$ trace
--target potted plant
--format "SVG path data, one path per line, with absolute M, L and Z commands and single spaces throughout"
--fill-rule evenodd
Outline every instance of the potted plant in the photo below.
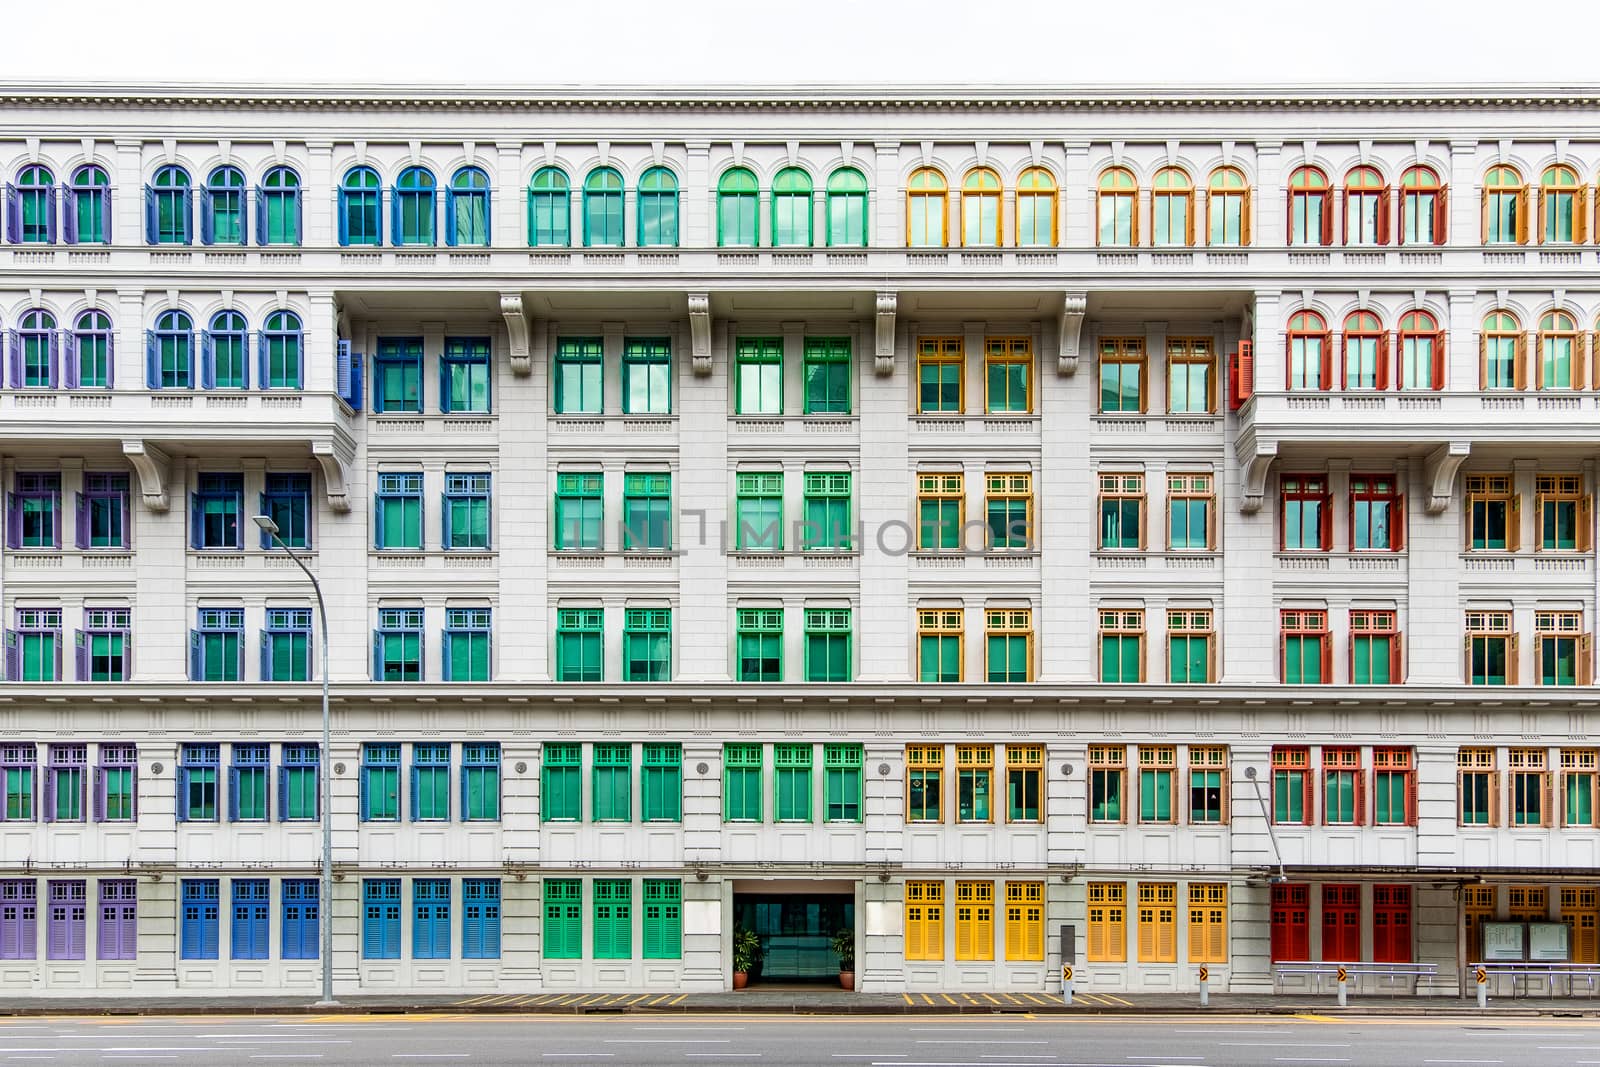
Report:
M 760 963 L 763 951 L 759 937 L 754 931 L 741 927 L 736 927 L 733 934 L 732 948 L 733 964 L 733 989 L 744 989 L 748 983 L 749 972 Z
M 839 975 L 841 987 L 848 991 L 854 990 L 854 939 L 853 930 L 847 928 L 836 931 L 831 940 L 831 947 L 839 959 Z

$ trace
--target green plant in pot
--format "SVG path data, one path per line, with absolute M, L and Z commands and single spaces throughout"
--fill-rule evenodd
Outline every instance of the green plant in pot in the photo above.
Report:
M 740 927 L 736 927 L 733 934 L 732 948 L 733 964 L 733 989 L 743 989 L 747 984 L 750 971 L 760 964 L 763 953 L 762 945 L 758 935 L 754 931 Z
M 837 931 L 833 936 L 830 943 L 831 948 L 839 958 L 840 983 L 843 989 L 854 990 L 854 937 L 853 930 L 846 928 Z

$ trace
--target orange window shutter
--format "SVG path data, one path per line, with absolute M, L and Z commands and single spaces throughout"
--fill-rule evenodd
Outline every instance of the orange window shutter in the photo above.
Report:
M 1380 245 L 1386 245 L 1390 242 L 1391 224 L 1391 217 L 1393 206 L 1391 188 L 1385 187 L 1379 193 L 1378 223 L 1377 240 Z
M 1320 382 L 1320 388 L 1327 390 L 1332 389 L 1333 379 L 1333 360 L 1334 342 L 1332 333 L 1324 333 L 1321 338 L 1321 360 L 1319 372 Z
M 1514 494 L 1511 499 L 1510 513 L 1507 524 L 1507 550 L 1513 552 L 1519 551 L 1521 546 L 1520 542 L 1522 519 L 1521 494 Z
M 1391 526 L 1391 532 L 1392 550 L 1398 552 L 1404 550 L 1406 538 L 1406 512 L 1404 496 L 1397 496 L 1394 501 L 1394 514 Z
M 1554 775 L 1547 772 L 1541 776 L 1542 782 L 1542 801 L 1540 825 L 1548 827 L 1556 825 L 1553 808 L 1554 798 L 1554 792 L 1553 787 Z
M 1579 551 L 1589 551 L 1592 544 L 1592 530 L 1593 526 L 1592 505 L 1592 496 L 1586 495 L 1579 498 L 1577 509 L 1578 515 L 1576 535 L 1576 546 Z
M 1195 243 L 1195 229 L 1194 225 L 1195 213 L 1195 205 L 1194 192 L 1186 193 L 1187 209 L 1185 214 L 1186 228 L 1185 244 L 1192 247 Z
M 1491 194 L 1488 187 L 1484 187 L 1481 191 L 1481 209 L 1482 243 L 1488 244 L 1490 235 L 1490 204 Z
M 1530 194 L 1527 187 L 1523 187 L 1518 193 L 1515 235 L 1518 244 L 1526 244 L 1528 237 L 1528 229 Z
M 1441 390 L 1445 387 L 1446 354 L 1448 343 L 1447 331 L 1441 330 L 1434 335 L 1432 354 L 1432 389 Z
M 1402 635 L 1397 632 L 1390 637 L 1390 673 L 1391 683 L 1397 685 L 1404 683 L 1402 644 Z
M 1334 218 L 1334 205 L 1331 191 L 1324 191 L 1321 195 L 1323 211 L 1322 218 L 1321 244 L 1325 247 L 1331 246 L 1333 242 Z
M 1294 381 L 1293 368 L 1293 350 L 1295 338 L 1293 334 L 1285 334 L 1284 367 L 1285 383 Z
M 1332 645 L 1331 633 L 1325 632 L 1319 636 L 1321 676 L 1321 684 L 1331 684 Z
M 1512 685 L 1519 684 L 1519 667 L 1520 655 L 1518 634 L 1510 634 L 1507 670 L 1507 684 Z
M 1403 370 L 1400 366 L 1400 361 L 1403 350 L 1399 331 L 1393 331 L 1385 334 L 1385 340 L 1389 342 L 1389 347 L 1385 355 L 1393 361 L 1393 366 L 1384 368 L 1392 373 L 1390 379 L 1396 389 L 1401 387 L 1404 380 Z
M 1577 647 L 1577 682 L 1581 685 L 1591 685 L 1593 681 L 1593 657 L 1592 634 L 1583 634 L 1578 638 Z
M 1286 647 L 1286 636 L 1280 631 L 1279 640 L 1279 653 L 1278 657 L 1280 666 L 1280 683 L 1286 683 L 1287 676 Z
M 1588 238 L 1589 204 L 1589 188 L 1585 185 L 1578 188 L 1574 198 L 1573 240 L 1577 243 L 1586 243 Z
M 1532 194 L 1531 199 L 1535 221 L 1535 242 L 1542 245 L 1545 241 L 1545 229 L 1542 223 L 1542 205 L 1545 195 L 1541 189 L 1538 193 Z M 1525 191 L 1523 197 L 1530 197 L 1529 193 Z
M 1516 389 L 1524 391 L 1527 387 L 1527 376 L 1529 344 L 1529 334 L 1517 334 L 1513 371 L 1514 385 Z
M 1291 190 L 1288 194 L 1288 210 L 1286 214 L 1286 222 L 1285 245 L 1293 245 L 1293 235 L 1295 206 L 1294 202 L 1295 198 L 1295 193 Z
M 1251 190 L 1247 187 L 1243 192 L 1241 198 L 1241 244 L 1248 247 L 1251 243 Z
M 1386 332 L 1381 332 L 1378 337 L 1378 343 L 1376 363 L 1376 388 L 1380 390 L 1387 389 L 1389 384 L 1390 356 L 1390 334 Z
M 1364 770 L 1359 769 L 1355 771 L 1354 794 L 1354 821 L 1357 826 L 1366 825 L 1366 803 L 1365 774 Z
M 1433 241 L 1437 245 L 1443 245 L 1447 243 L 1448 215 L 1447 203 L 1448 185 L 1440 187 L 1434 197 Z
M 1417 779 L 1415 770 L 1410 770 L 1405 773 L 1405 814 L 1406 824 L 1410 826 L 1417 826 Z
M 1239 378 L 1241 400 L 1248 399 L 1253 395 L 1253 342 L 1249 340 L 1240 340 L 1238 349 L 1240 373 Z
M 1480 390 L 1486 390 L 1488 386 L 1487 366 L 1489 334 L 1480 332 L 1479 338 L 1480 342 L 1480 382 L 1479 386 Z

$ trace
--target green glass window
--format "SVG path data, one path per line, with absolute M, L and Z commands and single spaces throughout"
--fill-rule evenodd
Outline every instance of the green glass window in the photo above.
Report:
M 1006 752 L 1008 822 L 1039 822 L 1041 790 L 1043 775 L 1043 747 L 1036 745 L 1007 745 Z
M 644 879 L 642 884 L 643 892 L 642 951 L 643 959 L 680 959 L 682 955 L 681 943 L 682 937 L 682 881 L 663 879 Z
M 422 681 L 423 610 L 418 608 L 385 608 L 379 610 L 379 625 L 374 637 L 374 679 L 384 681 Z
M 989 338 L 985 344 L 985 400 L 987 412 L 997 414 L 1019 414 L 1031 411 L 1030 387 L 1032 370 L 1031 340 L 1027 338 Z
M 128 678 L 131 614 L 128 609 L 86 607 L 84 635 L 89 657 L 89 672 L 86 681 L 122 681 Z
M 299 245 L 301 240 L 301 193 L 299 176 L 290 167 L 278 166 L 268 171 L 257 193 L 257 220 L 258 242 L 263 245 Z
M 1055 210 L 1057 195 L 1056 183 L 1050 172 L 1039 166 L 1027 169 L 1019 176 L 1016 194 L 1016 244 L 1020 247 L 1037 246 L 1053 246 L 1056 242 Z
M 962 619 L 960 610 L 931 609 L 918 612 L 918 677 L 921 682 L 960 682 L 962 675 Z
M 629 338 L 624 341 L 622 361 L 623 410 L 625 414 L 667 415 L 672 412 L 671 376 L 672 372 L 670 341 L 666 338 Z
M 301 321 L 297 314 L 287 311 L 274 311 L 267 317 L 264 330 L 259 338 L 262 366 L 262 388 L 278 388 L 299 389 L 303 387 L 303 338 Z
M 1124 474 L 1108 473 L 1100 475 L 1100 534 L 1099 543 L 1101 549 L 1138 549 L 1144 547 L 1143 521 L 1145 508 L 1144 479 L 1143 474 Z
M 1213 171 L 1208 182 L 1207 211 L 1209 219 L 1209 244 L 1215 246 L 1236 246 L 1248 243 L 1247 212 L 1248 187 L 1242 172 L 1232 167 L 1222 167 Z
M 762 784 L 763 754 L 761 744 L 730 744 L 725 746 L 724 759 L 724 821 L 762 821 Z
M 1325 791 L 1324 804 L 1324 822 L 1330 825 L 1338 824 L 1342 825 L 1353 824 L 1356 820 L 1356 793 L 1358 770 L 1324 770 Z
M 986 635 L 986 676 L 988 681 L 998 683 L 1025 682 L 1031 680 L 1031 632 L 1029 628 L 1029 612 L 998 610 L 988 612 L 988 631 Z
M 60 680 L 61 668 L 61 609 L 20 609 L 16 611 L 17 630 L 7 636 L 8 653 L 14 648 L 14 661 L 8 665 L 14 673 L 11 680 L 35 682 Z
M 212 170 L 201 196 L 201 236 L 203 244 L 245 244 L 244 217 L 245 179 L 238 167 L 223 166 Z
M 178 166 L 164 166 L 156 172 L 152 186 L 147 188 L 147 241 L 151 244 L 191 244 L 190 222 L 192 198 L 191 182 L 188 172 Z
M 84 244 L 109 242 L 109 222 L 110 184 L 106 169 L 96 165 L 84 165 L 74 173 L 71 187 L 64 199 L 64 209 L 69 215 L 64 221 L 67 229 L 66 241 Z
M 1353 665 L 1352 684 L 1391 685 L 1390 669 L 1394 636 L 1387 634 L 1359 634 L 1353 633 L 1351 637 L 1351 652 Z
M 804 339 L 804 414 L 849 414 L 851 410 L 851 382 L 852 362 L 850 340 L 846 337 L 809 337 Z
M 339 244 L 344 245 L 380 245 L 382 241 L 381 200 L 381 180 L 373 168 L 363 166 L 350 169 L 345 175 L 339 190 Z
M 1287 634 L 1283 637 L 1285 653 L 1285 675 L 1284 680 L 1286 684 L 1319 684 L 1323 681 L 1321 668 L 1322 660 L 1322 646 L 1326 635 L 1314 634 Z
M 779 472 L 739 472 L 736 477 L 736 548 L 741 551 L 780 551 L 783 546 L 783 473 Z
M 754 247 L 759 243 L 758 222 L 758 186 L 755 174 L 746 168 L 736 167 L 725 172 L 719 180 L 717 198 L 718 244 L 724 247 Z
M 535 172 L 529 184 L 528 197 L 528 242 L 530 246 L 566 246 L 570 244 L 570 190 L 567 175 L 558 167 L 545 167 Z
M 782 338 L 738 338 L 735 349 L 737 415 L 783 415 L 783 349 Z
M 586 550 L 597 551 L 603 549 L 603 475 L 599 472 L 588 473 L 558 472 L 555 514 L 555 548 L 559 550 Z
M 812 242 L 812 183 L 808 174 L 799 167 L 788 167 L 778 172 L 773 179 L 772 196 L 772 244 L 778 247 L 788 246 L 809 247 Z
M 491 380 L 490 343 L 487 337 L 473 338 L 446 338 L 440 362 L 440 386 L 441 412 L 486 412 L 490 410 L 491 392 Z
M 964 368 L 961 338 L 921 338 L 918 342 L 918 413 L 930 414 L 963 412 L 963 377 Z
M 560 338 L 557 343 L 555 375 L 555 410 L 557 414 L 600 414 L 603 409 L 603 351 L 601 338 L 595 337 Z
M 1491 168 L 1484 179 L 1485 207 L 1485 244 L 1520 243 L 1526 239 L 1526 223 L 1525 219 L 1527 191 L 1520 174 L 1514 167 L 1502 165 Z
M 236 821 L 264 821 L 268 818 L 269 804 L 269 746 L 264 744 L 235 744 L 232 749 L 232 766 L 229 771 L 229 787 L 232 819 Z M 206 781 L 204 772 L 197 778 L 196 770 L 188 773 L 191 818 L 215 818 L 215 813 L 196 816 L 194 811 L 196 781 Z M 215 768 L 209 768 L 209 774 L 214 782 L 216 772 Z
M 943 175 L 933 168 L 921 168 L 911 175 L 907 183 L 907 246 L 914 248 L 942 248 L 947 244 L 946 229 L 948 184 Z
M 867 181 L 855 168 L 845 167 L 834 171 L 828 178 L 826 198 L 827 218 L 827 242 L 830 247 L 864 247 L 867 243 Z
M 591 171 L 584 181 L 583 203 L 584 242 L 586 246 L 622 246 L 625 241 L 623 211 L 623 182 L 621 176 L 614 168 L 602 167 Z
M 1409 790 L 1409 771 L 1377 770 L 1374 775 L 1374 789 L 1375 799 L 1374 820 L 1376 825 L 1405 825 L 1408 821 L 1407 795 Z M 1568 823 L 1572 822 L 1570 808 Z
M 436 183 L 433 174 L 427 168 L 414 166 L 402 171 L 392 192 L 393 226 L 393 241 L 398 246 L 414 245 L 430 246 L 435 244 L 435 199 Z
M 400 746 L 396 743 L 364 743 L 362 750 L 362 763 L 360 771 L 361 817 L 363 821 L 398 821 L 400 817 Z
M 60 475 L 52 472 L 17 472 L 14 477 L 15 490 L 9 502 L 10 524 L 7 540 L 10 547 L 51 549 L 61 547 Z
M 201 608 L 198 612 L 197 629 L 191 633 L 191 681 L 239 681 L 242 675 L 244 622 L 242 609 L 225 609 Z
M 1221 824 L 1223 815 L 1223 772 L 1219 769 L 1199 769 L 1191 768 L 1189 772 L 1190 778 L 1190 796 L 1189 821 L 1193 824 Z
M 422 484 L 423 476 L 421 472 L 383 472 L 378 475 L 377 512 L 375 520 L 375 547 L 382 549 L 419 549 L 423 547 L 422 526 Z
M 447 821 L 450 817 L 450 745 L 446 743 L 419 743 L 413 746 L 413 765 L 411 773 L 411 821 Z
M 148 368 L 149 386 L 153 388 L 193 388 L 195 382 L 194 335 L 192 319 L 184 312 L 174 310 L 161 313 L 150 339 L 154 351 L 151 357 L 152 365 Z
M 594 902 L 593 959 L 630 959 L 632 955 L 631 940 L 631 881 L 624 879 L 596 879 L 593 884 Z
M 641 817 L 643 821 L 678 822 L 682 817 L 682 769 L 683 759 L 681 745 L 664 743 L 646 743 L 643 747 L 641 770 Z
M 671 609 L 643 609 L 629 608 L 625 610 L 623 637 L 624 645 L 623 677 L 627 681 L 665 681 L 671 679 Z
M 581 773 L 581 743 L 546 743 L 542 750 L 540 805 L 542 821 L 578 821 L 582 818 Z
M 0 748 L 0 773 L 4 779 L 6 821 L 31 821 L 34 817 L 35 793 L 35 770 L 36 748 L 31 744 L 21 745 L 11 745 Z M 212 773 L 213 815 L 201 817 L 214 818 L 214 802 L 215 772 L 213 768 Z
M 959 745 L 957 749 L 957 821 L 962 822 L 986 822 L 991 819 L 994 747 L 987 745 Z
M 812 782 L 813 746 L 809 744 L 789 744 L 779 743 L 774 749 L 775 789 L 775 808 L 777 821 L 809 822 L 812 818 Z
M 487 549 L 490 545 L 491 474 L 487 472 L 471 473 L 449 473 L 445 474 L 443 547 L 447 549 Z
M 18 379 L 12 384 L 24 387 L 54 387 L 58 381 L 56 320 L 49 312 L 35 309 L 25 313 L 20 320 L 20 327 L 15 336 L 13 361 L 12 376 Z
M 781 608 L 739 608 L 736 613 L 737 675 L 739 681 L 774 682 L 782 680 L 782 666 L 783 622 Z
M 847 551 L 852 548 L 851 511 L 851 471 L 829 472 L 807 471 L 804 475 L 804 523 L 799 547 L 803 550 Z
M 463 745 L 462 754 L 463 817 L 470 821 L 494 821 L 500 819 L 500 768 L 501 756 L 499 743 Z
M 861 745 L 843 744 L 829 744 L 824 746 L 825 804 L 825 820 L 829 822 L 860 822 L 862 817 L 862 775 L 863 749 Z
M 996 246 L 1000 243 L 1001 229 L 1001 184 L 999 176 L 991 168 L 976 168 L 967 174 L 963 180 L 960 201 L 962 220 L 962 245 L 967 246 Z
M 1122 821 L 1122 799 L 1124 767 L 1092 767 L 1090 771 L 1090 798 L 1091 810 L 1090 821 L 1098 823 Z
M 103 744 L 100 751 L 101 767 L 100 772 L 104 797 L 103 817 L 108 821 L 132 821 L 136 816 L 136 772 L 137 750 L 135 745 L 109 745 Z
M 670 550 L 672 545 L 671 476 L 670 472 L 630 472 L 625 475 L 624 486 L 622 542 L 624 550 Z
M 1304 800 L 1304 770 L 1274 770 L 1272 787 L 1274 802 L 1274 823 L 1297 825 L 1305 823 Z
M 907 821 L 938 822 L 942 819 L 943 746 L 929 745 L 925 746 L 911 746 L 908 750 L 907 785 Z
M 676 177 L 670 169 L 663 167 L 652 167 L 641 176 L 638 189 L 638 242 L 641 247 L 677 245 L 679 216 L 678 185 Z
M 1130 171 L 1120 167 L 1113 167 L 1104 172 L 1098 181 L 1097 213 L 1098 219 L 1098 243 L 1102 246 L 1131 246 L 1138 243 L 1137 183 Z
M 380 338 L 373 362 L 372 402 L 374 412 L 421 412 L 422 338 Z
M 1169 635 L 1169 682 L 1175 684 L 1200 684 L 1209 682 L 1210 638 L 1207 634 L 1181 633 Z
M 454 174 L 447 192 L 446 208 L 447 222 L 446 228 L 447 244 L 454 246 L 488 246 L 490 242 L 490 213 L 489 180 L 484 171 L 476 167 L 463 167 Z
M 851 613 L 849 608 L 806 608 L 805 613 L 805 680 L 809 682 L 847 682 L 853 679 L 851 663 Z
M 593 749 L 593 819 L 598 822 L 628 822 L 632 821 L 631 788 L 632 749 L 629 744 L 594 744 Z
M 1100 611 L 1100 681 L 1111 683 L 1136 683 L 1142 681 L 1144 676 L 1143 666 L 1144 619 L 1142 609 L 1127 610 L 1108 609 Z
M 75 356 L 76 366 L 69 366 L 66 385 L 82 388 L 105 388 L 110 384 L 111 326 L 109 316 L 99 311 L 87 311 L 78 316 L 75 332 L 72 339 L 74 352 L 69 356 L 69 360 Z
M 582 883 L 580 879 L 544 878 L 543 883 L 543 914 L 541 954 L 544 959 L 580 959 L 582 955 Z
M 1570 167 L 1559 165 L 1546 168 L 1541 178 L 1540 198 L 1542 241 L 1558 243 L 1584 239 L 1585 220 L 1583 214 L 1585 187 L 1579 183 L 1576 172 Z
M 1105 338 L 1100 343 L 1100 412 L 1105 413 L 1135 413 L 1145 411 L 1143 388 L 1146 365 L 1142 338 Z
M 263 681 L 304 681 L 310 678 L 309 657 L 311 638 L 311 609 L 267 608 L 266 625 L 262 635 L 263 669 Z
M 314 820 L 319 816 L 319 749 L 317 745 L 296 745 L 283 746 L 283 774 L 284 807 L 283 818 L 290 820 Z
M 1140 822 L 1173 822 L 1172 803 L 1173 768 L 1161 768 L 1141 768 L 1139 774 Z M 1171 752 L 1165 748 L 1162 752 Z
M 248 338 L 244 316 L 235 311 L 223 311 L 212 317 L 209 329 L 201 337 L 201 386 L 208 388 L 245 388 L 248 384 Z
M 443 636 L 445 681 L 489 681 L 491 676 L 491 647 L 492 643 L 491 610 L 487 608 L 446 608 L 446 626 Z
M 52 744 L 48 746 L 50 780 L 48 790 L 52 807 L 46 817 L 56 822 L 85 822 L 84 808 L 87 756 L 87 744 Z
M 556 681 L 603 681 L 603 608 L 564 608 L 558 610 L 556 636 Z

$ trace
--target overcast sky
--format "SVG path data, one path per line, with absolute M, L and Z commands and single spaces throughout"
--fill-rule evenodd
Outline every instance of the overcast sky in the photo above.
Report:
M 91 79 L 320 82 L 685 83 L 817 81 L 978 83 L 1115 81 L 1138 82 L 1600 81 L 1591 57 L 1600 34 L 1600 4 L 1571 0 L 1552 7 L 1495 0 L 1390 0 L 1378 3 L 1278 0 L 827 0 L 654 0 L 254 0 L 8 0 L 0 28 L 10 44 L 0 77 L 70 82 Z

